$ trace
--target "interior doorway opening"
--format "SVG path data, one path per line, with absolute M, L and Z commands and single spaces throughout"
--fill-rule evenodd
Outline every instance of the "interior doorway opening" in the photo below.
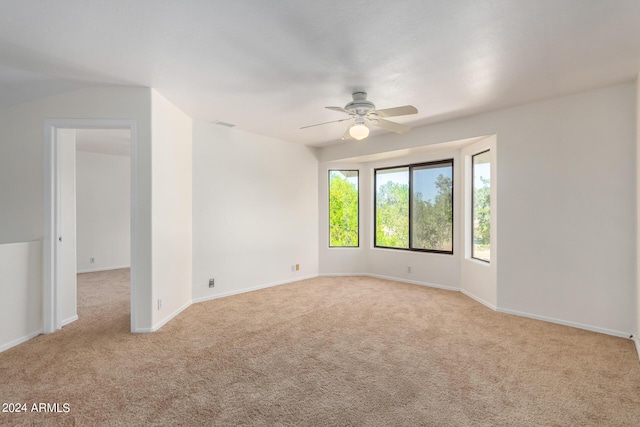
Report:
M 93 272 L 130 267 L 131 331 L 135 331 L 135 265 L 136 231 L 134 218 L 137 197 L 135 189 L 137 134 L 136 121 L 120 120 L 53 120 L 45 122 L 45 227 L 43 251 L 44 272 L 43 289 L 43 332 L 52 333 L 77 319 L 77 273 Z

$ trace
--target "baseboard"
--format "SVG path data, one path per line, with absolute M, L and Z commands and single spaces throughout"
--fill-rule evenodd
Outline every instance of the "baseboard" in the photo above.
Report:
M 91 269 L 81 270 L 77 270 L 77 274 L 88 273 L 106 271 L 121 269 L 125 269 L 130 268 L 130 265 L 126 265 L 124 266 L 107 267 L 101 268 Z
M 61 325 L 63 327 L 75 321 L 79 318 L 77 314 L 67 319 L 62 320 Z
M 460 289 L 460 292 L 466 296 L 487 307 L 494 311 L 498 311 L 496 306 L 478 297 L 463 289 Z
M 158 330 L 167 323 L 187 308 L 192 304 L 192 300 L 188 301 L 160 322 L 155 325 L 147 331 L 143 331 L 146 332 L 154 332 Z
M 502 308 L 498 308 L 497 311 L 502 313 L 514 315 L 548 322 L 581 329 L 624 338 L 629 338 L 630 333 L 613 330 L 579 323 L 543 316 Z
M 635 336 L 632 338 L 635 344 L 636 350 L 639 358 L 640 360 L 640 339 L 636 336 Z
M 319 275 L 317 274 L 301 277 L 289 280 L 274 282 L 249 288 L 244 288 L 239 290 L 227 292 L 221 294 L 217 294 L 198 298 L 192 300 L 193 303 L 196 303 L 208 301 L 216 299 L 258 290 L 267 288 L 286 284 L 296 282 L 313 278 L 319 277 Z
M 42 330 L 38 330 L 36 331 L 31 333 L 27 335 L 17 339 L 9 342 L 5 344 L 0 345 L 0 353 L 5 351 L 13 347 L 23 343 L 32 339 L 39 335 L 43 332 Z
M 133 334 L 142 334 L 154 332 L 157 329 L 151 328 L 135 328 L 137 329 L 132 329 L 131 332 Z
M 447 290 L 454 291 L 460 291 L 460 288 L 454 287 L 425 282 L 405 279 L 401 278 L 386 276 L 366 273 L 364 276 L 377 278 L 387 280 L 412 284 L 429 287 Z
M 413 284 L 435 288 L 460 292 L 479 303 L 497 312 L 497 307 L 472 294 L 465 290 L 454 287 L 425 282 L 402 279 L 394 277 L 363 273 L 340 273 L 330 274 L 324 273 L 319 276 L 326 277 L 359 276 L 373 277 L 388 280 Z
M 317 276 L 319 277 L 363 277 L 368 275 L 365 273 L 322 273 Z

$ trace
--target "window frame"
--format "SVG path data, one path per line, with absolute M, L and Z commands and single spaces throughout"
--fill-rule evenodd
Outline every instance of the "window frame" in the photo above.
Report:
M 336 248 L 342 248 L 351 249 L 360 247 L 360 175 L 360 169 L 328 169 L 327 178 L 327 204 L 328 210 L 327 221 L 328 227 L 327 229 L 328 245 L 329 249 Z M 357 245 L 353 246 L 335 246 L 331 244 L 331 172 L 344 172 L 356 172 L 358 181 L 357 186 Z
M 444 159 L 425 162 L 381 167 L 379 168 L 374 168 L 373 191 L 373 248 L 396 250 L 416 252 L 444 254 L 447 255 L 454 255 L 455 247 L 455 162 L 453 157 L 448 159 Z M 413 226 L 412 216 L 413 194 L 413 169 L 428 166 L 433 166 L 438 164 L 451 165 L 451 172 L 452 190 L 451 194 L 452 210 L 452 230 L 451 234 L 452 238 L 451 247 L 451 251 L 433 249 L 413 248 L 412 230 Z M 378 171 L 393 169 L 398 169 L 400 168 L 408 168 L 408 188 L 409 194 L 408 205 L 408 248 L 401 248 L 377 245 L 377 175 Z
M 470 258 L 479 261 L 489 264 L 491 264 L 491 259 L 487 260 L 486 259 L 478 258 L 474 256 L 475 238 L 474 215 L 475 211 L 475 202 L 474 198 L 475 188 L 474 182 L 475 176 L 475 167 L 474 158 L 479 155 L 491 152 L 491 148 L 487 148 L 483 150 L 471 155 L 471 186 L 470 190 L 471 194 L 470 217 L 471 217 L 470 223 L 471 227 L 470 232 Z M 491 189 L 491 182 L 490 187 Z

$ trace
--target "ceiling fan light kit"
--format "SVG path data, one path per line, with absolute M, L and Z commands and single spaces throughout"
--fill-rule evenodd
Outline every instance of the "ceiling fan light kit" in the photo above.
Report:
M 352 94 L 353 101 L 349 102 L 344 108 L 340 107 L 325 107 L 328 109 L 345 113 L 350 115 L 351 117 L 347 119 L 343 119 L 302 127 L 301 129 L 332 123 L 341 122 L 349 120 L 354 120 L 342 137 L 343 140 L 351 139 L 362 140 L 368 136 L 370 131 L 366 124 L 374 126 L 400 134 L 406 134 L 411 128 L 405 125 L 380 118 L 383 117 L 393 117 L 414 114 L 418 112 L 416 108 L 410 105 L 385 109 L 381 110 L 376 110 L 373 102 L 367 100 L 367 94 L 364 92 L 356 92 Z
M 365 139 L 369 134 L 369 128 L 367 127 L 363 124 L 353 124 L 349 129 L 349 135 L 353 138 L 359 141 Z

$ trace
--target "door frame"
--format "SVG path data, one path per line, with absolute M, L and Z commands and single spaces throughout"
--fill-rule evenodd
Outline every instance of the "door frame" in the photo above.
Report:
M 137 238 L 136 221 L 138 140 L 137 135 L 137 121 L 120 119 L 47 119 L 44 123 L 44 217 L 43 252 L 43 333 L 50 334 L 62 328 L 62 320 L 59 314 L 59 286 L 61 266 L 61 261 L 59 239 L 61 235 L 61 205 L 60 201 L 61 187 L 61 162 L 60 149 L 61 143 L 57 137 L 57 129 L 129 129 L 131 142 L 131 192 L 130 225 L 131 229 L 130 250 L 131 277 L 130 282 L 131 298 L 131 331 L 135 330 L 136 309 L 135 298 L 136 282 L 135 278 Z

